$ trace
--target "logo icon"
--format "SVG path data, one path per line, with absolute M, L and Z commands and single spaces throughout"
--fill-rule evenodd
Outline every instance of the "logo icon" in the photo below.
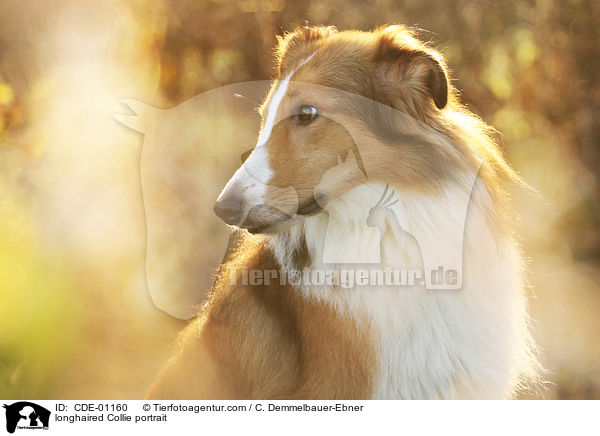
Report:
M 229 232 L 217 215 L 230 225 L 247 229 L 253 233 L 290 231 L 287 227 L 315 217 L 313 229 L 319 233 L 311 254 L 315 269 L 384 270 L 399 272 L 418 271 L 420 284 L 426 289 L 461 289 L 463 284 L 463 247 L 468 211 L 479 213 L 480 205 L 470 203 L 483 161 L 479 156 L 456 167 L 457 175 L 449 178 L 442 174 L 428 178 L 424 174 L 434 153 L 442 147 L 436 136 L 418 132 L 430 132 L 431 128 L 408 114 L 362 96 L 323 86 L 297 82 L 305 93 L 341 102 L 352 101 L 352 111 L 376 118 L 393 118 L 399 133 L 393 139 L 403 147 L 373 146 L 386 132 L 370 132 L 382 128 L 376 123 L 371 130 L 334 110 L 320 115 L 331 139 L 330 151 L 314 147 L 312 138 L 296 145 L 297 137 L 286 133 L 286 126 L 294 116 L 283 110 L 277 118 L 277 106 L 256 140 L 259 114 L 248 107 L 240 108 L 239 98 L 245 95 L 260 98 L 273 86 L 270 80 L 232 84 L 200 94 L 170 109 L 158 109 L 132 99 L 121 100 L 130 113 L 113 115 L 118 122 L 144 135 L 139 167 L 146 224 L 146 274 L 147 288 L 155 306 L 180 319 L 192 318 L 206 295 L 198 290 L 212 288 L 214 272 L 239 242 L 239 232 Z M 265 137 L 280 128 L 285 141 L 272 140 L 298 152 L 282 152 L 286 158 L 271 160 Z M 201 200 L 216 193 L 229 178 L 229 202 L 222 198 L 219 216 Z M 234 152 L 251 143 L 257 145 L 241 155 L 241 168 Z M 400 163 L 400 148 L 417 160 Z M 198 250 L 208 243 L 221 249 Z M 211 229 L 208 236 L 201 228 Z
M 32 402 L 21 401 L 8 405 L 2 405 L 6 410 L 6 428 L 9 433 L 14 433 L 16 429 L 48 429 L 50 416 L 51 412 L 47 409 Z

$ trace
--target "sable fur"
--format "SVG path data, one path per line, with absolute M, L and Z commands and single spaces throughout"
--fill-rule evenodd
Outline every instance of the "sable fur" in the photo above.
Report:
M 276 194 L 276 187 L 294 186 L 298 193 L 298 205 L 307 204 L 318 190 L 325 211 L 288 218 L 260 211 L 251 217 L 254 224 L 260 223 L 266 235 L 245 236 L 231 259 L 221 269 L 214 288 L 200 315 L 181 335 L 177 353 L 159 375 L 148 394 L 148 398 L 295 398 L 299 399 L 424 398 L 508 398 L 536 379 L 539 368 L 529 330 L 522 259 L 512 235 L 512 213 L 506 192 L 509 185 L 523 183 L 505 161 L 489 127 L 460 104 L 441 55 L 402 26 L 387 26 L 371 32 L 339 31 L 332 27 L 303 27 L 278 39 L 276 70 L 278 79 L 293 77 L 276 109 L 286 114 L 304 100 L 317 103 L 325 115 L 303 130 L 284 118 L 272 128 L 260 153 L 271 182 L 258 193 L 266 198 Z M 394 207 L 394 214 L 380 215 L 377 223 L 384 231 L 383 262 L 405 268 L 420 260 L 397 227 L 419 238 L 422 250 L 444 261 L 447 246 L 435 236 L 442 233 L 450 239 L 463 238 L 457 201 L 470 197 L 464 240 L 464 287 L 457 291 L 429 291 L 419 287 L 398 290 L 369 287 L 342 290 L 332 286 L 231 286 L 230 269 L 237 267 L 284 271 L 302 266 L 343 268 L 319 263 L 328 224 L 342 235 L 352 235 L 352 227 L 366 218 L 384 185 L 390 183 L 400 200 Z M 361 166 L 369 181 L 361 177 L 339 178 L 325 176 L 358 143 Z M 358 236 L 340 236 L 338 250 L 360 250 Z M 473 192 L 464 177 L 483 161 Z M 261 111 L 268 112 L 279 84 L 275 84 Z

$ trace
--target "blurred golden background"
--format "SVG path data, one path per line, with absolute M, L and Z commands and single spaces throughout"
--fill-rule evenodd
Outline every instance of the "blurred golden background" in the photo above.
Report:
M 592 0 L 450 1 L 335 0 L 331 2 L 278 0 L 89 0 L 0 0 L 0 398 L 104 399 L 140 398 L 171 350 L 173 339 L 185 323 L 157 309 L 149 297 L 145 255 L 148 217 L 142 195 L 143 176 L 140 165 L 144 137 L 118 124 L 111 114 L 127 111 L 119 101 L 129 97 L 159 108 L 172 108 L 199 94 L 233 83 L 271 78 L 272 52 L 276 35 L 306 23 L 367 30 L 386 23 L 412 24 L 428 30 L 421 36 L 436 43 L 447 59 L 465 104 L 502 133 L 502 143 L 511 164 L 541 195 L 541 199 L 515 195 L 522 217 L 519 229 L 528 263 L 534 334 L 541 348 L 543 364 L 548 369 L 546 391 L 524 398 L 600 398 L 600 201 L 600 2 Z M 190 257 L 190 283 L 173 285 L 196 291 L 181 297 L 188 308 L 200 302 L 227 243 L 227 229 L 209 216 L 193 219 L 211 208 L 216 195 L 256 137 L 258 118 L 251 110 L 257 103 L 257 94 L 240 110 L 234 104 L 198 117 L 204 131 L 187 130 L 183 139 L 173 130 L 160 138 L 185 143 L 171 170 L 190 158 L 203 175 L 201 190 L 188 178 L 172 190 L 193 191 L 194 205 L 177 205 L 183 228 L 157 236 L 167 251 L 172 240 Z M 169 193 L 152 190 L 156 202 L 169 201 Z

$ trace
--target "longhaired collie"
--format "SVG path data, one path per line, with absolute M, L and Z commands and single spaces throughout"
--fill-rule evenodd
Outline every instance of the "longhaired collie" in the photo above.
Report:
M 460 104 L 441 55 L 402 26 L 387 26 L 371 32 L 339 31 L 332 27 L 303 27 L 278 39 L 276 79 L 260 110 L 263 122 L 256 146 L 216 199 L 215 212 L 227 223 L 243 230 L 238 245 L 221 267 L 213 289 L 199 316 L 181 333 L 176 353 L 163 368 L 147 394 L 149 398 L 193 399 L 509 399 L 537 378 L 538 366 L 529 330 L 522 261 L 514 236 L 507 188 L 523 184 L 506 162 L 493 137 L 494 131 Z

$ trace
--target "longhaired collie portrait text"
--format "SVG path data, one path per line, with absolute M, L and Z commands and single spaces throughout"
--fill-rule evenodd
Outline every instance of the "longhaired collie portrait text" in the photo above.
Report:
M 332 27 L 303 27 L 278 39 L 276 79 L 260 110 L 263 120 L 256 146 L 224 188 L 213 209 L 227 224 L 244 230 L 236 246 L 221 267 L 209 298 L 198 316 L 180 335 L 177 351 L 161 371 L 147 394 L 148 398 L 185 399 L 509 399 L 537 380 L 539 368 L 529 330 L 522 258 L 513 236 L 513 215 L 507 189 L 525 185 L 502 157 L 491 128 L 460 104 L 441 55 L 403 26 L 386 26 L 370 32 L 339 31 Z

